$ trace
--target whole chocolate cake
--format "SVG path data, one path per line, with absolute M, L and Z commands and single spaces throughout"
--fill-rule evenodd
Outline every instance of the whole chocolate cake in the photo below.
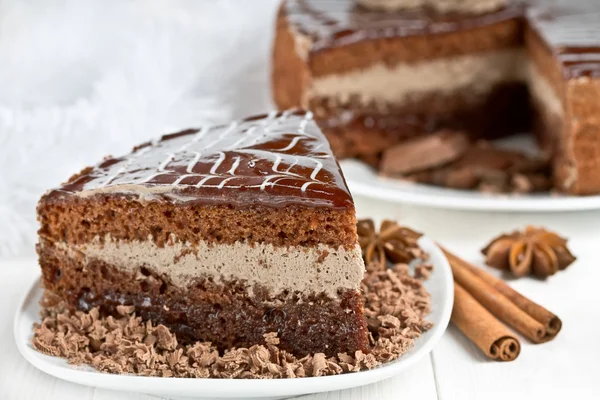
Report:
M 322 352 L 328 355 L 359 350 L 368 351 L 368 336 L 359 287 L 364 274 L 364 265 L 357 239 L 355 211 L 352 198 L 327 141 L 314 122 L 310 112 L 289 111 L 253 117 L 227 125 L 180 132 L 137 146 L 130 155 L 106 159 L 93 167 L 86 168 L 63 185 L 46 193 L 38 204 L 38 218 L 40 223 L 38 251 L 45 289 L 74 309 L 88 310 L 98 306 L 104 313 L 115 314 L 119 305 L 134 306 L 138 316 L 169 326 L 181 342 L 211 341 L 222 349 L 264 343 L 264 334 L 277 332 L 282 349 L 300 355 Z
M 533 128 L 546 154 L 552 158 L 554 183 L 562 191 L 574 194 L 600 193 L 600 2 L 592 0 L 539 0 L 528 4 L 519 0 L 288 0 L 282 4 L 278 18 L 274 51 L 273 87 L 276 104 L 283 109 L 295 106 L 308 107 L 314 111 L 336 154 L 341 157 L 357 157 L 378 166 L 383 153 L 389 148 L 408 139 L 446 129 L 467 132 L 473 138 L 489 138 Z

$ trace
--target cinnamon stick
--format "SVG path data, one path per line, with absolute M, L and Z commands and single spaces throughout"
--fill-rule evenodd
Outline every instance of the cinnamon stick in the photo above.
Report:
M 480 349 L 490 358 L 500 361 L 512 361 L 518 357 L 521 348 L 519 340 L 513 336 L 511 332 L 480 304 L 463 288 L 455 282 L 454 285 L 454 305 L 451 318 L 452 321 L 462 333 L 466 336 Z
M 545 326 L 546 331 L 546 335 L 543 341 L 547 341 L 553 339 L 560 331 L 562 327 L 562 322 L 560 318 L 545 308 L 530 300 L 513 289 L 502 280 L 497 278 L 480 268 L 468 263 L 463 264 L 470 272 L 474 274 L 501 293 L 516 305 L 536 320 Z
M 541 343 L 548 340 L 547 335 L 546 327 L 516 305 L 499 291 L 471 272 L 466 266 L 467 262 L 463 260 L 442 248 L 448 258 L 454 275 L 454 280 L 458 283 L 483 306 L 498 318 L 535 343 Z

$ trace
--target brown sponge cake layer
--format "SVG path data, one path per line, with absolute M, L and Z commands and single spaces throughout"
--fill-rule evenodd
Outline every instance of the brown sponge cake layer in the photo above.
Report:
M 45 289 L 67 301 L 72 309 L 88 310 L 97 306 L 105 313 L 117 315 L 116 306 L 121 305 L 133 305 L 137 314 L 145 319 L 168 326 L 182 342 L 210 340 L 222 350 L 237 346 L 248 346 L 264 342 L 264 333 L 277 332 L 283 349 L 299 355 L 324 351 L 328 356 L 343 352 L 352 353 L 357 350 L 368 351 L 367 330 L 362 311 L 362 299 L 358 290 L 341 290 L 337 298 L 333 299 L 323 294 L 308 294 L 290 291 L 274 297 L 262 285 L 254 285 L 249 291 L 245 282 L 233 280 L 217 283 L 209 278 L 198 278 L 184 288 L 174 285 L 163 275 L 157 274 L 143 267 L 137 268 L 135 272 L 126 272 L 105 262 L 74 253 L 70 255 L 63 250 L 43 242 L 38 248 Z
M 354 248 L 356 243 L 355 214 L 353 209 L 307 208 L 298 207 L 272 208 L 262 206 L 248 207 L 235 207 L 231 205 L 178 204 L 168 201 L 140 201 L 137 196 L 99 194 L 94 197 L 82 197 L 52 194 L 43 197 L 38 206 L 38 214 L 41 225 L 39 234 L 54 241 L 84 244 L 109 235 L 115 240 L 144 241 L 151 237 L 156 245 L 164 246 L 173 235 L 180 241 L 192 244 L 202 241 L 218 244 L 232 244 L 239 241 L 266 243 L 276 246 L 314 246 L 320 243 L 335 247 Z
M 64 252 L 70 256 L 83 256 L 90 260 L 101 260 L 130 274 L 142 267 L 164 277 L 177 287 L 184 288 L 199 277 L 208 278 L 217 283 L 233 279 L 246 282 L 246 286 L 262 285 L 274 297 L 291 290 L 306 293 L 323 293 L 332 298 L 336 298 L 339 289 L 357 289 L 362 279 L 364 272 L 361 251 L 358 245 L 353 249 L 335 248 L 320 244 L 311 248 L 288 247 L 276 248 L 270 245 L 242 242 L 237 242 L 231 245 L 221 244 L 217 245 L 201 242 L 195 245 L 174 241 L 160 248 L 152 241 L 118 241 L 108 236 L 102 241 L 97 239 L 83 245 L 76 245 L 59 242 L 42 241 L 39 245 Z

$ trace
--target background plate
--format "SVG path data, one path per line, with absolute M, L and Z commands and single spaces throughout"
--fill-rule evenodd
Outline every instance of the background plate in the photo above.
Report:
M 600 195 L 579 197 L 548 193 L 525 195 L 510 195 L 481 193 L 476 191 L 457 190 L 387 178 L 378 176 L 375 170 L 362 162 L 354 160 L 342 160 L 341 165 L 349 187 L 353 195 L 359 195 L 382 200 L 415 205 L 439 208 L 484 211 L 546 212 L 590 210 L 600 209 Z
M 434 327 L 417 339 L 413 348 L 399 359 L 373 370 L 334 376 L 292 379 L 252 380 L 169 378 L 116 375 L 97 372 L 89 367 L 71 366 L 63 359 L 44 355 L 34 350 L 30 343 L 33 322 L 39 322 L 39 303 L 42 293 L 38 279 L 24 297 L 16 313 L 14 323 L 14 334 L 17 346 L 22 355 L 35 367 L 50 375 L 72 382 L 101 388 L 126 391 L 140 391 L 149 394 L 173 398 L 249 398 L 276 399 L 305 394 L 350 388 L 373 383 L 393 376 L 410 367 L 431 351 L 446 329 L 449 322 L 453 301 L 453 281 L 451 271 L 447 261 L 440 249 L 429 238 L 423 237 L 419 241 L 423 249 L 430 253 L 434 271 L 425 285 L 432 296 L 432 312 L 428 319 L 434 323 Z

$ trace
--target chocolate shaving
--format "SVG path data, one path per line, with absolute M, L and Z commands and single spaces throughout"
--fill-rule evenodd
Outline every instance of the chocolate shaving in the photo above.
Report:
M 523 152 L 512 150 L 500 149 L 485 141 L 480 141 L 454 152 L 456 156 L 447 162 L 432 163 L 426 168 L 422 168 L 424 161 L 412 161 L 411 157 L 402 156 L 398 149 L 402 149 L 409 142 L 388 150 L 384 153 L 380 169 L 383 175 L 400 178 L 416 182 L 464 190 L 477 190 L 488 193 L 528 193 L 548 191 L 552 189 L 551 169 L 548 160 L 531 156 Z M 421 150 L 433 154 L 428 157 L 420 157 L 426 160 L 442 157 L 448 151 L 448 147 L 452 142 L 420 139 L 423 144 Z M 448 131 L 443 131 L 443 135 L 438 137 L 452 137 Z M 415 167 L 411 168 L 403 164 L 415 162 Z M 442 133 L 431 136 L 435 138 Z M 400 169 L 396 164 L 402 164 Z
M 457 159 L 462 156 L 469 146 L 469 139 L 465 133 L 445 130 L 426 136 L 419 137 L 405 141 L 389 149 L 384 152 L 380 167 L 382 173 L 386 175 L 403 174 L 408 174 L 434 168 L 443 166 Z
M 368 354 L 358 351 L 354 354 L 339 354 L 335 357 L 326 358 L 324 354 L 318 353 L 299 358 L 278 348 L 279 340 L 275 332 L 264 335 L 264 344 L 245 348 L 233 348 L 221 353 L 209 342 L 197 342 L 192 345 L 181 345 L 167 327 L 143 320 L 134 313 L 133 307 L 122 306 L 118 308 L 118 316 L 103 316 L 96 307 L 88 312 L 68 310 L 49 295 L 43 301 L 42 322 L 34 325 L 34 335 L 31 342 L 35 349 L 45 354 L 66 358 L 71 365 L 88 364 L 101 372 L 119 374 L 132 374 L 146 376 L 198 378 L 240 378 L 244 379 L 287 378 L 334 375 L 371 369 L 383 363 L 395 360 L 411 348 L 418 337 L 433 325 L 424 318 L 430 311 L 430 296 L 419 278 L 425 278 L 432 268 L 425 264 L 417 267 L 417 276 L 411 276 L 407 265 L 401 263 L 384 271 L 375 263 L 367 266 L 367 272 L 361 286 L 364 296 L 366 314 L 372 339 L 372 352 Z

